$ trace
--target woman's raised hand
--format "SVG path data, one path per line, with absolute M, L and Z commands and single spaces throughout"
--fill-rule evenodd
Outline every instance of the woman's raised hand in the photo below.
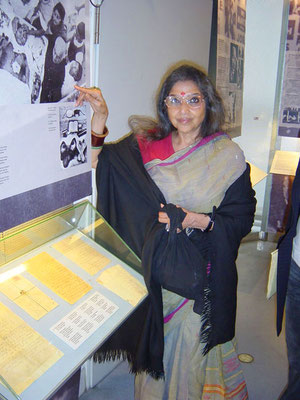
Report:
M 103 97 L 100 89 L 95 87 L 89 88 L 82 87 L 75 85 L 75 89 L 79 91 L 79 95 L 75 104 L 75 106 L 81 106 L 85 100 L 90 104 L 94 112 L 92 123 L 92 128 L 96 133 L 101 134 L 103 131 L 108 115 L 108 109 L 105 101 Z

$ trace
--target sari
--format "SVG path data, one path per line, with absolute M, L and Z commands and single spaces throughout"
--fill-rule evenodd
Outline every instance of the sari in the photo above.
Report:
M 207 354 L 203 356 L 204 344 L 201 340 L 200 335 L 202 320 L 200 315 L 194 312 L 194 301 L 186 299 L 163 288 L 162 292 L 164 323 L 164 352 L 163 361 L 165 373 L 165 380 L 157 380 L 145 373 L 137 374 L 135 380 L 135 400 L 216 400 L 225 399 L 244 400 L 248 399 L 247 389 L 240 363 L 237 356 L 235 339 L 214 347 Z M 163 159 L 155 158 L 149 161 L 145 165 L 146 170 L 163 194 L 167 202 L 175 204 L 197 213 L 212 213 L 213 207 L 219 206 L 228 188 L 242 175 L 246 167 L 244 156 L 239 147 L 224 134 L 217 133 Z M 207 274 L 211 273 L 209 264 Z M 188 235 L 193 234 L 188 229 Z

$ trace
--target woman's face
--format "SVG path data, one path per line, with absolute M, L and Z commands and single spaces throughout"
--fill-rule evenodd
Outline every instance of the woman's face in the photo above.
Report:
M 52 20 L 54 25 L 57 26 L 61 23 L 61 17 L 57 9 L 56 8 L 53 12 L 52 16 Z
M 15 36 L 16 40 L 19 45 L 25 45 L 25 44 L 27 40 L 27 29 L 26 25 L 20 25 L 17 30 L 15 34 Z
M 182 101 L 181 105 L 174 107 L 168 107 L 167 110 L 169 119 L 172 124 L 177 130 L 179 134 L 189 134 L 197 137 L 201 130 L 201 125 L 205 117 L 206 112 L 205 101 L 202 101 L 200 107 L 196 108 L 190 107 L 186 102 Z M 173 95 L 181 97 L 188 95 L 202 95 L 198 87 L 195 82 L 191 81 L 178 81 L 174 85 L 170 91 L 169 95 Z

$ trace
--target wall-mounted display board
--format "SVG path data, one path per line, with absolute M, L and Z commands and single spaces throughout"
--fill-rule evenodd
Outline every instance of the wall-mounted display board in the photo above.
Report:
M 224 102 L 226 114 L 226 131 L 233 137 L 241 135 L 243 94 L 244 60 L 245 48 L 246 14 L 246 0 L 235 1 L 229 0 L 214 0 L 214 5 L 212 27 L 209 72 L 215 82 L 216 87 Z
M 285 231 L 288 216 L 290 208 L 291 194 L 291 190 L 299 159 L 300 143 L 300 118 L 299 120 L 300 100 L 299 92 L 300 86 L 300 76 L 299 72 L 300 62 L 300 1 L 288 0 L 283 1 L 282 25 L 279 58 L 277 76 L 276 95 L 274 109 L 274 115 L 269 160 L 270 173 L 267 180 L 264 203 L 264 209 L 262 223 L 262 231 L 279 234 Z
M 59 389 L 122 323 L 147 295 L 140 268 L 140 261 L 102 218 L 89 202 L 84 202 L 21 230 L 13 235 L 0 240 L 0 394 L 9 400 L 18 398 L 23 400 L 48 399 Z
M 289 9 L 288 24 L 284 62 L 284 68 L 279 115 L 278 128 L 278 135 L 288 137 L 300 138 L 300 3 L 297 1 L 290 1 Z
M 89 85 L 89 47 L 88 38 L 89 14 L 87 0 L 54 0 L 44 1 L 0 0 L 0 113 L 2 125 L 0 133 L 0 232 L 54 210 L 62 207 L 91 194 L 90 139 L 90 116 L 88 107 L 73 107 L 76 96 L 74 84 Z

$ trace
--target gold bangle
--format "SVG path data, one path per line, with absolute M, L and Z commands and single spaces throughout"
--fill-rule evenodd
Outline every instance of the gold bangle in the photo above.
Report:
M 105 126 L 104 130 L 102 134 L 99 134 L 95 132 L 92 130 L 91 129 L 91 134 L 96 137 L 101 138 L 105 138 L 108 134 L 109 132 L 106 126 Z

